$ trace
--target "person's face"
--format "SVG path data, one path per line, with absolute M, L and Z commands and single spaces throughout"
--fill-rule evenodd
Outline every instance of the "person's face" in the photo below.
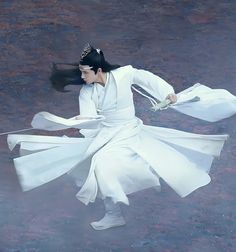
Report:
M 95 74 L 95 73 L 92 69 L 91 71 L 91 67 L 88 65 L 80 65 L 79 68 L 81 72 L 81 77 L 86 83 L 87 84 L 91 84 L 97 81 L 97 74 Z

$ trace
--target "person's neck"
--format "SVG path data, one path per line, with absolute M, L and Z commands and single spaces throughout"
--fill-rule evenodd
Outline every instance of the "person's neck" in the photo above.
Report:
M 107 78 L 107 73 L 105 72 L 101 72 L 98 77 L 98 79 L 97 83 L 103 86 L 105 86 Z

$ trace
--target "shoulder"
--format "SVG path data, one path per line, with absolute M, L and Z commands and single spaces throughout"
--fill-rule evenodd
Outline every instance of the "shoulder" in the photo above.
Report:
M 127 66 L 123 66 L 111 71 L 111 72 L 115 74 L 122 73 L 128 73 L 133 71 L 135 69 L 131 66 L 133 65 L 125 65 Z
M 85 97 L 91 95 L 93 89 L 93 85 L 91 84 L 83 84 L 80 90 L 79 97 Z
M 128 82 L 129 79 L 131 81 L 133 78 L 134 68 L 130 65 L 125 65 L 127 66 L 123 66 L 117 69 L 111 71 L 111 73 L 112 73 L 114 77 L 117 81 L 125 78 Z
M 113 76 L 117 84 L 126 84 L 121 86 L 128 86 L 132 85 L 134 76 L 134 69 L 131 65 L 127 65 L 111 71 L 111 73 Z M 126 85 L 129 84 L 131 85 Z

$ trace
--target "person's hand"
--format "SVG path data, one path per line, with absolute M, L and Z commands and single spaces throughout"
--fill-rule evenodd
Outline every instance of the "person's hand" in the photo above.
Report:
M 165 98 L 171 101 L 171 103 L 175 103 L 177 100 L 177 95 L 173 93 L 170 94 Z

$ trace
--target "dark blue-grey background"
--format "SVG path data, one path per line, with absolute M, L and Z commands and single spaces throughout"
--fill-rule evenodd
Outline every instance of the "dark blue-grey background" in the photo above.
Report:
M 78 113 L 78 88 L 72 87 L 72 92 L 63 94 L 56 92 L 51 88 L 48 80 L 51 62 L 71 62 L 78 61 L 81 50 L 87 41 L 102 49 L 108 61 L 123 65 L 128 64 L 149 70 L 161 76 L 175 87 L 177 92 L 197 82 L 205 84 L 213 88 L 225 88 L 236 95 L 236 2 L 232 0 L 191 0 L 109 0 L 42 0 L 0 0 L 0 132 L 30 127 L 30 123 L 34 114 L 40 111 L 48 111 L 64 117 L 71 117 Z M 127 223 L 126 227 L 97 232 L 90 228 L 89 223 L 103 216 L 103 202 L 99 201 L 86 207 L 75 198 L 77 189 L 69 178 L 65 176 L 30 192 L 22 193 L 15 172 L 12 159 L 18 155 L 16 150 L 10 153 L 6 144 L 6 136 L 0 136 L 0 252 L 134 252 L 138 251 L 167 252 L 234 252 L 236 247 L 236 130 L 236 116 L 213 124 L 188 117 L 172 111 L 157 113 L 150 112 L 148 102 L 139 95 L 135 95 L 137 114 L 147 124 L 176 128 L 192 132 L 208 134 L 228 133 L 230 137 L 226 143 L 220 159 L 215 161 L 211 171 L 212 182 L 183 199 L 163 183 L 162 192 L 158 193 L 151 189 L 130 195 L 130 207 L 124 206 L 123 210 Z M 62 132 L 54 132 L 53 135 L 62 135 L 77 136 L 75 129 Z M 33 131 L 34 134 L 52 134 L 47 132 Z

